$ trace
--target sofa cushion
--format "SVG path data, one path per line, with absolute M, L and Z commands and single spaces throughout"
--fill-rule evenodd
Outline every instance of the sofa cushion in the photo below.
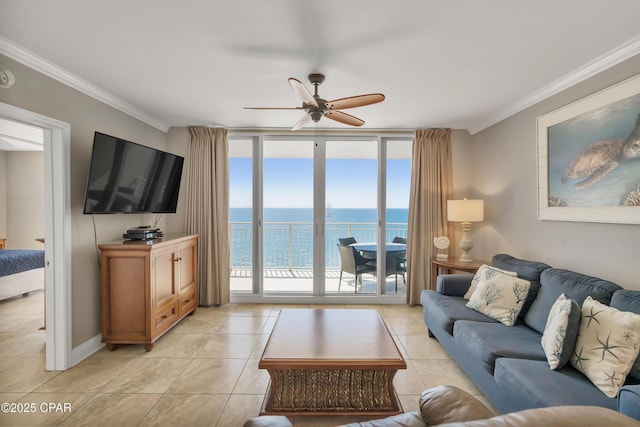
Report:
M 422 392 L 419 402 L 419 409 L 424 421 L 429 426 L 434 426 L 454 422 L 460 422 L 485 419 L 496 415 L 471 394 L 457 387 L 449 385 L 441 385 Z
M 567 298 L 564 294 L 561 294 L 552 307 L 549 314 L 541 343 L 545 351 L 549 365 L 551 369 L 561 369 L 570 359 L 574 349 L 579 329 L 581 314 L 581 309 L 575 301 Z
M 546 356 L 540 343 L 541 335 L 522 324 L 509 327 L 499 323 L 484 323 L 463 320 L 455 322 L 453 332 L 454 341 L 473 357 L 483 362 L 483 367 L 492 374 L 496 358 L 507 357 L 540 360 L 546 362 Z
M 453 334 L 453 330 L 454 322 L 458 320 L 470 320 L 480 322 L 496 323 L 496 321 L 487 316 L 472 310 L 466 307 L 467 300 L 462 297 L 455 297 L 443 295 L 432 291 L 423 291 L 421 298 L 424 312 L 425 322 L 429 328 L 440 328 L 444 330 L 449 334 Z
M 619 412 L 637 420 L 640 420 L 640 385 L 627 385 L 622 387 L 619 393 L 618 399 L 618 410 Z
M 621 290 L 614 292 L 610 306 L 621 311 L 627 311 L 640 314 L 640 291 Z M 640 355 L 636 360 L 627 378 L 627 384 L 640 384 Z
M 521 320 L 526 315 L 537 295 L 540 285 L 540 277 L 542 272 L 552 267 L 544 263 L 519 259 L 506 254 L 497 254 L 492 259 L 492 266 L 505 270 L 517 272 L 518 277 L 529 281 L 531 284 L 529 292 L 521 310 L 519 317 Z
M 640 348 L 640 315 L 634 313 L 618 310 L 595 301 L 588 296 L 583 303 L 579 334 L 571 363 L 573 367 L 582 372 L 605 394 L 610 397 L 616 397 L 638 355 Z
M 485 281 L 491 278 L 492 275 L 498 272 L 512 276 L 517 277 L 517 273 L 513 271 L 504 270 L 491 266 L 484 264 L 478 268 L 475 274 L 467 291 L 463 297 L 468 300 L 472 297 L 471 296 L 476 289 L 479 282 Z
M 504 273 L 496 269 L 486 276 L 486 279 L 478 281 L 476 288 L 466 306 L 474 310 L 484 314 L 508 326 L 514 326 L 530 288 L 530 282 Z
M 557 371 L 549 369 L 547 362 L 523 359 L 501 358 L 496 361 L 494 376 L 495 381 L 505 394 L 511 396 L 513 401 L 525 403 L 529 407 L 544 407 L 564 405 L 593 405 L 616 409 L 616 399 L 609 398 L 601 392 L 582 374 L 568 365 Z
M 586 297 L 590 296 L 594 299 L 604 304 L 608 305 L 614 292 L 623 288 L 613 283 L 602 279 L 567 270 L 550 268 L 542 272 L 540 279 L 541 286 L 536 297 L 524 319 L 525 324 L 542 334 L 544 330 L 549 312 L 552 306 L 559 296 L 563 293 L 569 298 L 574 300 L 581 306 Z

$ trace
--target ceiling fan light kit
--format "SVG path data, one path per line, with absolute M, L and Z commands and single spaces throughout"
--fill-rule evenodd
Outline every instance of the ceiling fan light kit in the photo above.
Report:
M 364 120 L 338 110 L 364 106 L 382 102 L 385 98 L 384 94 L 379 93 L 360 95 L 328 101 L 321 98 L 318 93 L 318 86 L 324 82 L 325 76 L 319 73 L 312 73 L 307 77 L 314 87 L 313 95 L 297 78 L 289 77 L 289 84 L 302 101 L 302 106 L 293 108 L 245 107 L 247 109 L 292 110 L 290 109 L 299 109 L 307 112 L 291 129 L 293 131 L 300 129 L 312 121 L 318 123 L 323 116 L 335 121 L 352 126 L 361 126 L 365 123 Z

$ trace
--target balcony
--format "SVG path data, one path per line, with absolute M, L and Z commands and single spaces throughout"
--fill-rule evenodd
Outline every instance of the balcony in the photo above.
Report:
M 313 279 L 313 222 L 264 222 L 264 249 L 263 285 L 265 292 L 299 292 L 312 288 L 309 284 Z M 325 292 L 330 293 L 337 292 L 340 273 L 340 258 L 337 248 L 338 237 L 354 236 L 358 242 L 376 241 L 378 226 L 374 223 L 328 223 L 325 226 Z M 252 224 L 248 222 L 232 222 L 229 227 L 232 241 L 231 254 L 232 263 L 231 276 L 231 291 L 236 292 L 252 292 Z M 386 240 L 391 242 L 395 236 L 407 237 L 407 223 L 387 223 Z M 362 284 L 358 286 L 358 293 L 367 294 L 375 294 L 377 285 L 375 276 L 364 274 L 362 278 Z M 344 273 L 340 289 L 340 293 L 354 293 L 354 276 Z M 395 294 L 396 284 L 396 275 L 386 277 L 386 292 Z M 403 278 L 399 273 L 398 278 L 398 293 L 405 293 L 405 284 Z

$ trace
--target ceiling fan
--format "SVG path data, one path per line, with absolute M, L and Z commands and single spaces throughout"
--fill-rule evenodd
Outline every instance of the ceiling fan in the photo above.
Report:
M 295 124 L 291 130 L 294 131 L 303 127 L 311 121 L 318 122 L 323 116 L 338 122 L 353 126 L 362 126 L 365 122 L 359 118 L 343 112 L 339 110 L 369 105 L 381 102 L 385 99 L 384 95 L 379 93 L 360 95 L 327 101 L 318 95 L 318 86 L 324 82 L 325 78 L 324 74 L 313 73 L 308 76 L 309 81 L 313 84 L 315 89 L 313 94 L 297 79 L 293 77 L 289 78 L 289 83 L 294 91 L 298 94 L 302 101 L 302 107 L 279 108 L 263 107 L 245 107 L 245 109 L 268 110 L 303 110 L 307 113 Z

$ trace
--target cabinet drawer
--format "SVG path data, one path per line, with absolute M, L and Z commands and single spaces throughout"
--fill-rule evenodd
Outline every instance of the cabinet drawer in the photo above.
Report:
M 197 306 L 198 302 L 197 294 L 197 290 L 195 286 L 192 286 L 184 292 L 180 297 L 179 302 L 179 315 L 181 317 L 189 312 L 195 307 Z
M 164 308 L 154 311 L 152 321 L 152 337 L 155 338 L 156 337 L 174 324 L 178 317 L 178 312 L 177 305 L 174 303 Z

